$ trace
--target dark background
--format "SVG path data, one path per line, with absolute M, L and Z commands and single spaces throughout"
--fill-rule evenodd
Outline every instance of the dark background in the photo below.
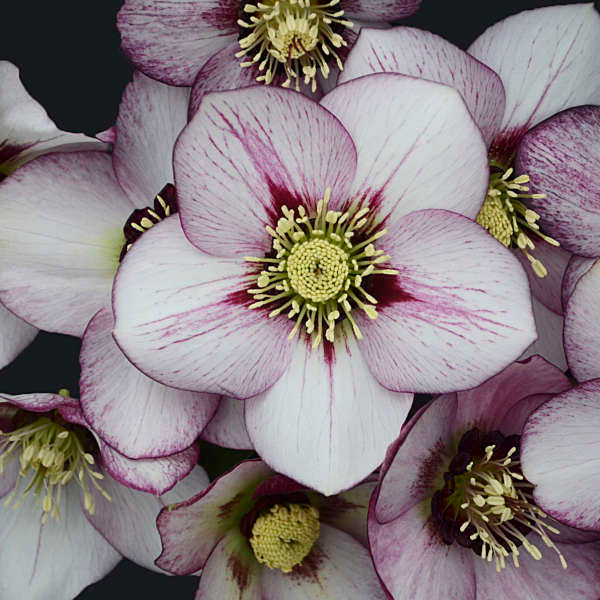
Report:
M 49 2 L 10 2 L 3 0 L 1 10 L 0 60 L 9 60 L 20 68 L 22 81 L 32 96 L 38 100 L 61 129 L 92 135 L 114 125 L 122 92 L 132 75 L 132 68 L 120 51 L 120 37 L 115 25 L 115 16 L 123 0 L 53 0 Z M 12 364 L 0 372 L 0 391 L 7 393 L 51 392 L 67 387 L 74 396 L 78 396 L 78 362 L 79 340 L 72 337 L 40 333 L 32 345 Z M 403 23 L 437 33 L 464 49 L 489 26 L 507 16 L 527 9 L 574 2 L 506 0 L 496 3 L 479 0 L 423 0 L 421 11 Z M 139 597 L 149 600 L 168 598 L 193 599 L 197 581 L 190 577 L 168 577 L 154 574 L 124 559 L 104 580 L 89 587 L 78 598 L 82 600 Z

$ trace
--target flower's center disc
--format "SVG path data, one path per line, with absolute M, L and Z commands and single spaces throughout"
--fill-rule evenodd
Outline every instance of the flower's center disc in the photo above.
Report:
M 463 434 L 457 453 L 444 477 L 445 486 L 434 494 L 431 505 L 433 519 L 444 542 L 448 544 L 455 542 L 470 548 L 483 559 L 494 563 L 498 572 L 506 567 L 506 558 L 512 555 L 513 564 L 518 568 L 521 545 L 534 559 L 539 560 L 542 555 L 538 547 L 527 539 L 528 534 L 534 533 L 540 537 L 546 546 L 556 550 L 563 567 L 566 568 L 566 562 L 560 551 L 549 537 L 548 532 L 559 534 L 558 530 L 546 521 L 547 515 L 535 504 L 532 493 L 533 485 L 525 479 L 520 468 L 519 453 L 520 436 L 515 435 L 506 437 L 497 431 L 485 434 L 475 428 Z
M 60 521 L 60 503 L 63 487 L 73 480 L 82 488 L 85 509 L 93 515 L 95 511 L 95 502 L 90 489 L 91 484 L 108 500 L 112 500 L 97 482 L 103 478 L 102 474 L 93 469 L 95 460 L 90 451 L 95 449 L 95 442 L 89 433 L 83 428 L 66 423 L 55 410 L 43 415 L 32 413 L 20 412 L 15 419 L 21 426 L 7 433 L 0 432 L 0 474 L 11 460 L 19 460 L 20 466 L 19 476 L 12 492 L 5 501 L 5 506 L 19 507 L 30 494 L 37 496 L 37 503 L 43 511 L 42 522 L 46 521 L 49 516 Z
M 374 231 L 367 217 L 370 209 L 354 207 L 344 212 L 327 210 L 331 191 L 328 187 L 323 200 L 318 201 L 316 215 L 310 215 L 302 205 L 296 211 L 282 206 L 283 217 L 278 220 L 276 229 L 266 228 L 273 239 L 272 246 L 275 257 L 245 257 L 247 261 L 261 263 L 267 267 L 254 279 L 257 287 L 247 290 L 256 300 L 249 307 L 254 308 L 275 304 L 275 308 L 268 314 L 271 318 L 286 311 L 290 319 L 295 319 L 296 323 L 289 335 L 289 340 L 294 337 L 304 321 L 307 334 L 313 337 L 313 347 L 318 347 L 323 337 L 330 342 L 334 341 L 336 324 L 342 320 L 348 321 L 356 338 L 361 339 L 362 335 L 352 314 L 353 308 L 359 308 L 371 319 L 377 318 L 376 300 L 363 286 L 364 280 L 372 275 L 397 275 L 397 270 L 378 267 L 392 258 L 374 247 L 374 242 L 387 234 L 385 229 Z
M 342 289 L 349 273 L 349 256 L 345 251 L 325 240 L 316 239 L 302 243 L 294 248 L 288 260 L 287 268 L 290 284 L 295 291 L 306 299 L 319 303 L 324 302 L 338 295 Z
M 319 511 L 310 505 L 290 503 L 290 504 L 275 504 L 266 512 L 257 518 L 252 528 L 252 536 L 249 541 L 257 561 L 273 569 L 279 569 L 286 573 L 291 572 L 294 567 L 301 564 L 304 559 L 310 552 L 320 533 Z
M 541 232 L 539 224 L 540 215 L 527 207 L 525 202 L 529 198 L 545 198 L 545 194 L 529 194 L 529 188 L 526 184 L 531 180 L 526 173 L 512 179 L 513 168 L 504 171 L 492 170 L 489 187 L 484 203 L 477 217 L 477 222 L 507 248 L 519 248 L 529 260 L 534 271 L 539 277 L 547 276 L 547 270 L 541 261 L 533 256 L 530 252 L 536 246 L 526 231 L 532 232 L 551 245 L 560 246 L 557 241 Z
M 256 4 L 246 3 L 242 6 L 243 17 L 238 20 L 240 31 L 239 45 L 241 49 L 235 56 L 246 59 L 240 65 L 246 67 L 257 64 L 260 73 L 256 80 L 270 85 L 279 68 L 285 72 L 286 79 L 282 86 L 287 87 L 294 81 L 297 90 L 300 86 L 300 80 L 304 79 L 305 84 L 311 84 L 312 91 L 316 91 L 316 75 L 319 70 L 326 79 L 330 71 L 327 60 L 334 59 L 341 71 L 343 65 L 336 50 L 348 44 L 338 32 L 345 27 L 353 27 L 352 22 L 343 19 L 344 11 L 335 9 L 340 0 L 332 0 L 323 4 L 316 0 L 265 0 Z

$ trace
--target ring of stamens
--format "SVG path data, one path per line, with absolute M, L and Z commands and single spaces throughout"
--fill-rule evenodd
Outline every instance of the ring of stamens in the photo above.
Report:
M 548 243 L 554 246 L 560 245 L 557 241 L 541 232 L 539 224 L 540 215 L 527 207 L 524 201 L 529 198 L 536 199 L 544 199 L 546 194 L 530 194 L 527 184 L 530 180 L 529 175 L 523 174 L 511 179 L 513 167 L 503 172 L 492 172 L 488 191 L 485 200 L 476 220 L 483 227 L 500 242 L 508 248 L 517 247 L 525 254 L 537 276 L 544 278 L 547 274 L 547 269 L 540 260 L 531 255 L 530 251 L 536 247 L 526 231 L 531 231 Z
M 305 84 L 311 84 L 312 92 L 316 91 L 316 75 L 319 70 L 325 79 L 329 76 L 330 70 L 328 63 L 329 58 L 334 58 L 340 70 L 344 69 L 337 51 L 348 43 L 333 28 L 346 27 L 353 27 L 353 23 L 343 18 L 344 10 L 334 10 L 341 0 L 334 0 L 321 4 L 319 0 L 264 0 L 255 4 L 245 3 L 243 7 L 246 20 L 240 18 L 237 22 L 242 33 L 248 31 L 248 35 L 241 34 L 239 42 L 241 50 L 236 54 L 237 58 L 251 59 L 241 63 L 242 68 L 257 64 L 261 73 L 256 80 L 270 84 L 279 68 L 283 69 L 287 77 L 282 86 L 289 87 L 294 80 L 296 89 L 300 90 L 300 81 L 303 77 Z
M 74 479 L 83 490 L 84 508 L 91 514 L 95 514 L 95 502 L 89 486 L 90 482 L 109 502 L 111 498 L 98 482 L 105 477 L 94 469 L 95 459 L 86 447 L 88 434 L 82 429 L 66 423 L 56 414 L 49 413 L 31 420 L 34 415 L 27 413 L 31 422 L 13 431 L 6 433 L 0 432 L 0 475 L 9 461 L 18 459 L 20 464 L 19 476 L 13 490 L 4 503 L 7 508 L 14 500 L 13 509 L 18 508 L 30 494 L 37 496 L 36 505 L 42 509 L 42 523 L 46 522 L 49 516 L 60 521 L 60 502 L 64 486 Z M 28 481 L 22 491 L 20 485 L 22 480 Z
M 314 349 L 318 346 L 324 336 L 330 342 L 334 341 L 336 323 L 345 316 L 358 340 L 363 337 L 351 312 L 356 306 L 372 319 L 377 317 L 376 300 L 363 286 L 364 279 L 373 274 L 397 274 L 397 270 L 378 267 L 391 257 L 376 249 L 373 243 L 385 235 L 386 229 L 367 234 L 369 208 L 352 207 L 346 213 L 327 209 L 331 191 L 328 187 L 323 199 L 318 202 L 316 215 L 310 216 L 302 205 L 298 207 L 298 214 L 284 205 L 275 230 L 268 225 L 266 229 L 273 238 L 272 246 L 275 257 L 245 257 L 247 261 L 265 264 L 267 268 L 254 277 L 257 287 L 247 291 L 255 297 L 250 309 L 262 307 L 274 303 L 279 305 L 270 312 L 269 317 L 274 317 L 285 311 L 290 319 L 296 322 L 288 337 L 293 340 L 304 320 L 307 334 L 312 336 Z M 365 239 L 354 241 L 361 234 Z
M 445 528 L 446 544 L 456 540 L 462 545 L 470 547 L 483 559 L 494 563 L 498 572 L 506 567 L 506 558 L 511 555 L 515 567 L 519 567 L 519 546 L 523 546 L 536 561 L 542 558 L 541 550 L 525 537 L 532 533 L 537 534 L 548 548 L 552 548 L 557 554 L 563 568 L 568 568 L 565 559 L 547 533 L 559 534 L 558 530 L 546 521 L 548 517 L 534 502 L 532 491 L 533 485 L 525 479 L 521 471 L 517 445 L 506 450 L 493 444 L 485 447 L 483 456 L 475 457 L 459 469 L 451 469 L 445 476 L 446 484 L 444 490 L 437 492 L 432 501 L 432 511 L 435 520 Z M 469 431 L 464 437 L 474 432 L 480 434 L 477 429 Z M 498 432 L 493 432 L 497 436 L 504 437 Z

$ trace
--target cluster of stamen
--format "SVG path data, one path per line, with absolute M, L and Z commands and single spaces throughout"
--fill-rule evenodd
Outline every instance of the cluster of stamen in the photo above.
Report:
M 83 490 L 84 507 L 92 515 L 95 511 L 95 502 L 89 486 L 90 482 L 110 502 L 110 497 L 101 487 L 97 480 L 103 479 L 103 475 L 94 469 L 95 459 L 86 447 L 89 443 L 89 434 L 82 429 L 64 422 L 58 414 L 50 413 L 40 416 L 28 414 L 20 416 L 30 422 L 8 433 L 0 432 L 0 473 L 2 473 L 9 461 L 18 459 L 20 464 L 19 476 L 12 492 L 5 501 L 6 508 L 12 504 L 16 510 L 30 494 L 37 496 L 36 506 L 42 510 L 42 522 L 45 523 L 49 516 L 60 521 L 60 502 L 63 489 L 73 478 Z
M 143 209 L 138 209 L 134 210 L 125 223 L 123 230 L 125 241 L 121 251 L 119 261 L 122 261 L 126 254 L 130 249 L 135 241 L 144 233 L 158 223 L 177 212 L 177 204 L 175 187 L 171 184 L 167 184 L 155 198 L 153 208 L 148 207 Z
M 256 80 L 270 85 L 280 67 L 285 71 L 286 79 L 282 85 L 288 88 L 294 80 L 295 86 L 299 91 L 301 78 L 307 84 L 311 84 L 312 91 L 316 91 L 316 76 L 319 70 L 325 79 L 331 72 L 327 61 L 333 57 L 341 71 L 343 67 L 341 59 L 336 51 L 348 44 L 336 30 L 345 27 L 353 27 L 353 23 L 343 18 L 344 11 L 335 9 L 341 0 L 331 0 L 323 4 L 316 0 L 265 0 L 255 4 L 245 3 L 242 10 L 247 16 L 238 20 L 240 28 L 240 50 L 235 57 L 246 59 L 240 65 L 246 68 L 258 64 L 259 75 Z
M 291 572 L 294 567 L 301 564 L 304 559 L 310 552 L 320 533 L 319 511 L 309 504 L 286 503 L 273 505 L 255 520 L 249 542 L 258 561 L 273 569 L 277 568 L 286 573 Z
M 288 339 L 294 339 L 304 320 L 307 334 L 313 337 L 313 349 L 319 345 L 323 337 L 330 342 L 334 341 L 336 324 L 346 317 L 357 340 L 363 337 L 351 311 L 356 306 L 372 319 L 377 317 L 376 307 L 377 300 L 363 288 L 365 277 L 375 274 L 397 274 L 396 270 L 378 267 L 391 257 L 376 249 L 373 243 L 387 233 L 385 228 L 369 235 L 365 233 L 368 223 L 369 208 L 352 208 L 344 212 L 327 210 L 331 191 L 328 187 L 323 200 L 318 202 L 316 215 L 310 215 L 302 205 L 295 210 L 282 206 L 283 217 L 278 220 L 276 230 L 267 225 L 267 231 L 273 238 L 272 246 L 274 257 L 246 257 L 247 261 L 269 265 L 256 278 L 257 287 L 248 290 L 255 300 L 249 308 L 258 308 L 274 303 L 278 306 L 268 314 L 271 318 L 286 311 L 289 318 L 296 321 Z M 357 241 L 359 235 L 365 238 Z
M 515 567 L 519 567 L 520 545 L 536 560 L 542 559 L 541 551 L 526 536 L 532 533 L 537 534 L 547 547 L 551 548 L 557 553 L 563 568 L 567 567 L 564 557 L 550 538 L 548 532 L 559 534 L 558 530 L 546 521 L 548 517 L 534 502 L 532 492 L 533 485 L 525 479 L 520 468 L 519 453 L 519 436 L 504 437 L 500 432 L 482 433 L 475 428 L 465 434 L 461 440 L 457 454 L 445 475 L 445 486 L 432 497 L 432 517 L 438 526 L 442 539 L 448 544 L 455 542 L 470 548 L 483 559 L 494 563 L 498 572 L 506 567 L 506 558 L 511 556 Z
M 488 191 L 483 205 L 477 218 L 477 222 L 499 241 L 508 248 L 515 247 L 520 249 L 530 262 L 533 270 L 539 277 L 547 276 L 547 270 L 541 261 L 533 256 L 529 251 L 534 249 L 535 245 L 526 230 L 529 230 L 548 243 L 555 246 L 560 246 L 557 241 L 541 232 L 537 222 L 540 218 L 539 214 L 527 207 L 524 201 L 529 198 L 536 199 L 546 198 L 546 194 L 530 194 L 527 184 L 531 180 L 526 173 L 511 179 L 514 169 L 510 168 L 504 172 L 492 172 Z

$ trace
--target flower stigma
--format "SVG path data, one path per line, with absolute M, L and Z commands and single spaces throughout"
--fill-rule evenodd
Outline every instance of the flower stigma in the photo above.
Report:
M 280 304 L 268 314 L 272 318 L 286 310 L 288 318 L 297 320 L 288 337 L 289 341 L 294 338 L 304 320 L 307 334 L 313 338 L 312 348 L 318 347 L 324 336 L 327 341 L 334 342 L 336 324 L 344 317 L 348 320 L 357 339 L 362 339 L 362 334 L 351 312 L 356 306 L 372 319 L 377 318 L 376 299 L 364 289 L 363 282 L 369 275 L 378 274 L 390 275 L 399 273 L 395 269 L 377 268 L 391 258 L 372 244 L 387 233 L 384 228 L 371 235 L 366 233 L 369 209 L 353 207 L 344 212 L 327 209 L 332 188 L 327 188 L 323 199 L 318 202 L 316 215 L 311 217 L 303 206 L 298 206 L 298 217 L 293 209 L 282 206 L 283 217 L 278 220 L 276 230 L 267 225 L 266 230 L 273 238 L 272 247 L 274 257 L 245 257 L 246 261 L 262 263 L 268 265 L 255 278 L 257 287 L 249 290 L 255 301 L 248 307 L 252 309 L 274 303 Z
M 242 11 L 245 15 L 237 21 L 240 28 L 239 51 L 235 57 L 247 59 L 240 63 L 242 67 L 249 67 L 258 63 L 258 68 L 261 73 L 256 80 L 269 86 L 280 67 L 284 70 L 286 77 L 282 87 L 289 87 L 294 79 L 296 91 L 300 89 L 300 81 L 303 77 L 305 84 L 311 84 L 312 91 L 316 92 L 316 77 L 319 70 L 325 79 L 331 71 L 328 62 L 331 58 L 335 60 L 339 69 L 343 69 L 342 62 L 336 50 L 348 44 L 339 32 L 345 27 L 353 28 L 353 22 L 343 19 L 344 11 L 335 8 L 341 0 L 331 0 L 323 4 L 318 0 L 265 0 L 254 4 L 247 2 L 243 5 Z
M 529 261 L 533 270 L 538 277 L 546 277 L 547 269 L 540 260 L 531 255 L 529 251 L 536 247 L 526 231 L 531 231 L 548 243 L 554 246 L 560 246 L 559 242 L 541 232 L 539 224 L 540 215 L 527 207 L 523 200 L 528 198 L 539 199 L 545 198 L 547 194 L 529 194 L 529 188 L 526 184 L 530 181 L 529 175 L 523 174 L 511 179 L 514 169 L 510 168 L 505 171 L 492 171 L 488 191 L 482 207 L 477 217 L 476 221 L 494 237 L 508 248 L 518 247 L 525 255 Z
M 541 550 L 526 537 L 533 532 L 542 539 L 545 545 L 556 552 L 563 568 L 567 569 L 567 564 L 561 552 L 550 538 L 547 533 L 559 534 L 558 530 L 547 522 L 548 516 L 534 503 L 532 491 L 534 486 L 524 478 L 520 465 L 519 455 L 520 435 L 506 436 L 497 431 L 485 434 L 474 428 L 464 434 L 460 441 L 457 453 L 444 476 L 445 486 L 433 495 L 431 505 L 433 519 L 444 542 L 449 545 L 456 541 L 460 545 L 471 549 L 483 559 L 495 563 L 498 573 L 506 567 L 506 559 L 511 554 L 514 567 L 519 567 L 520 545 L 536 560 L 540 560 L 542 556 Z
M 17 458 L 20 464 L 19 475 L 13 490 L 4 503 L 5 507 L 12 505 L 15 510 L 32 494 L 37 497 L 36 507 L 42 509 L 42 523 L 46 522 L 49 516 L 60 522 L 60 503 L 63 488 L 74 478 L 83 491 L 85 509 L 91 514 L 95 514 L 95 502 L 90 490 L 90 482 L 110 502 L 112 497 L 97 483 L 105 477 L 94 469 L 95 460 L 90 451 L 94 449 L 95 443 L 91 435 L 82 427 L 67 423 L 56 410 L 48 413 L 31 413 L 20 410 L 14 418 L 14 424 L 20 426 L 9 432 L 0 432 L 0 474 L 3 472 L 8 462 Z M 26 481 L 22 490 L 21 481 Z
M 290 504 L 276 504 L 256 519 L 252 528 L 252 536 L 249 541 L 255 556 L 258 561 L 272 569 L 279 569 L 285 573 L 291 572 L 294 567 L 301 564 L 304 559 L 310 552 L 320 533 L 319 511 L 309 504 L 288 503 Z

